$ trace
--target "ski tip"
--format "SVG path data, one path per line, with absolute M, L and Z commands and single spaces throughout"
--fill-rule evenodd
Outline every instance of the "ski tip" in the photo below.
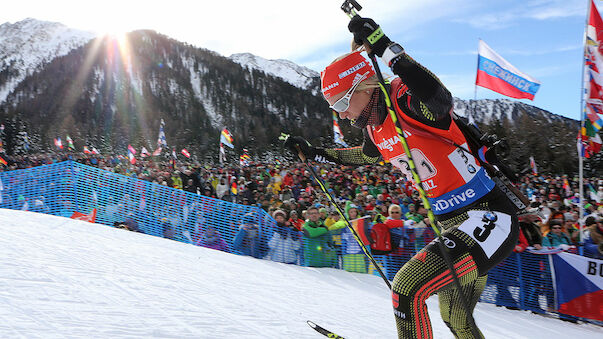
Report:
M 307 324 L 311 327 L 315 329 L 317 328 L 317 325 L 313 322 L 309 320 L 307 320 Z

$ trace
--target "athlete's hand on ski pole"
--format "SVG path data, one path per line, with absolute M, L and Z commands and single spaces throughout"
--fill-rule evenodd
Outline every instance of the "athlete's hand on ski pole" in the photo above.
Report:
M 285 140 L 284 145 L 286 147 L 294 154 L 299 156 L 302 161 L 304 161 L 307 159 L 313 159 L 315 155 L 315 151 L 311 144 L 303 138 L 298 136 L 287 136 Z
M 379 57 L 383 56 L 384 51 L 391 41 L 382 31 L 380 27 L 373 19 L 367 18 L 363 18 L 356 14 L 350 21 L 348 27 L 349 31 L 354 34 L 354 41 L 359 44 L 364 44 L 368 53 L 373 53 Z

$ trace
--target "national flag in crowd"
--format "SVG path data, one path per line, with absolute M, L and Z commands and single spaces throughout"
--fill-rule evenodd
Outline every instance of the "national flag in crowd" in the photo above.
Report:
M 476 85 L 481 86 L 510 97 L 520 99 L 525 98 L 533 100 L 534 96 L 540 87 L 540 82 L 534 78 L 522 72 L 503 58 L 480 39 L 478 50 L 478 67 L 476 81 Z
M 583 122 L 578 138 L 579 152 L 581 156 L 588 158 L 600 151 L 602 145 L 602 141 L 599 132 L 603 126 L 603 121 L 600 116 L 603 112 L 603 74 L 599 72 L 603 70 L 603 21 L 593 1 L 591 0 L 590 5 L 589 18 L 586 33 L 586 44 L 584 53 L 585 63 L 585 81 L 584 86 L 586 90 L 586 103 L 582 118 Z
M 231 187 L 231 191 L 233 195 L 237 195 L 238 193 L 237 185 L 236 181 L 233 181 Z
M 364 218 L 355 219 L 350 221 L 357 234 L 364 245 L 370 245 L 370 239 L 369 241 L 371 224 L 370 221 L 370 217 L 362 217 Z
M 567 195 L 569 196 L 572 193 L 571 188 L 567 178 L 564 178 L 563 185 L 562 187 Z
M 603 321 L 603 276 L 599 271 L 603 266 L 603 260 L 594 259 L 566 252 L 562 252 L 558 254 L 552 255 L 558 305 L 558 311 L 562 313 L 585 318 Z
M 159 156 L 161 153 L 161 147 L 159 147 L 151 154 L 154 156 Z
M 240 156 L 240 166 L 245 167 L 249 166 L 251 157 L 246 153 Z
M 165 135 L 164 130 L 164 126 L 165 124 L 163 119 L 161 119 L 160 126 L 159 134 L 158 138 L 157 145 L 159 148 L 163 147 L 167 147 L 167 144 Z
M 190 154 L 187 150 L 183 148 L 181 151 L 181 152 L 186 158 L 190 158 Z
M 599 104 L 595 104 L 589 99 L 587 99 L 586 108 L 587 106 L 586 112 L 586 116 L 593 127 L 596 131 L 600 131 L 603 126 L 603 121 L 599 115 L 603 113 L 602 108 L 603 110 L 603 105 Z
M 91 153 L 94 154 L 98 155 L 99 154 L 101 153 L 94 147 L 92 147 Z
M 84 146 L 83 149 L 83 153 L 86 154 L 91 154 L 91 152 L 87 146 Z
M 140 156 L 144 158 L 145 157 L 149 156 L 150 154 L 147 149 L 143 146 L 142 147 L 140 152 Z
M 57 147 L 59 149 L 63 149 L 63 147 L 62 142 L 60 137 L 54 139 L 54 143 L 55 147 Z
M 128 157 L 131 164 L 135 164 L 136 162 L 135 156 L 136 152 L 134 148 L 130 145 L 128 145 Z
M 348 148 L 348 144 L 344 141 L 344 138 L 338 123 L 338 119 L 337 115 L 335 111 L 333 111 L 333 126 L 334 138 L 334 142 L 341 145 Z
M 578 140 L 578 144 L 580 155 L 586 158 L 589 158 L 600 151 L 602 147 L 603 142 L 597 130 L 586 116 L 586 111 L 583 117 L 583 125 L 579 133 Z
M 172 150 L 171 157 L 172 155 L 171 164 L 172 162 L 172 167 L 175 171 L 176 167 L 176 165 L 177 155 L 174 147 Z
M 538 175 L 537 166 L 533 157 L 534 156 L 530 156 L 530 166 L 532 170 L 532 174 L 534 175 Z
M 68 148 L 71 149 L 75 150 L 74 143 L 73 145 L 73 140 L 71 139 L 69 135 L 67 135 L 66 138 L 68 144 Z
M 232 149 L 234 148 L 233 142 L 233 138 L 229 131 L 225 128 L 221 131 L 220 143 L 225 144 L 225 145 Z
M 0 164 L 5 165 L 3 166 L 7 166 L 7 161 L 1 157 L 0 158 Z

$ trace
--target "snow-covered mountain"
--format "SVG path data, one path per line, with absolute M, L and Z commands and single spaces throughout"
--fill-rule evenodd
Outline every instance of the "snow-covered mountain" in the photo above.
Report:
M 94 33 L 72 29 L 59 23 L 43 21 L 28 18 L 13 24 L 7 23 L 0 25 L 0 104 L 4 101 L 12 90 L 27 76 L 40 69 L 42 65 L 51 61 L 57 57 L 65 55 L 75 48 L 80 47 L 95 37 Z
M 493 121 L 507 119 L 510 121 L 516 121 L 519 116 L 523 114 L 528 114 L 534 118 L 540 118 L 550 123 L 554 121 L 569 121 L 570 119 L 519 101 L 507 99 L 493 99 L 463 100 L 458 98 L 454 98 L 454 109 L 455 113 L 461 116 L 468 117 L 470 112 L 476 121 L 487 124 Z
M 291 61 L 282 59 L 270 60 L 248 53 L 232 54 L 229 58 L 245 67 L 258 70 L 276 77 L 280 78 L 289 83 L 297 87 L 307 90 L 311 90 L 316 96 L 318 89 L 317 85 L 320 77 L 319 73 L 306 67 L 298 65 Z

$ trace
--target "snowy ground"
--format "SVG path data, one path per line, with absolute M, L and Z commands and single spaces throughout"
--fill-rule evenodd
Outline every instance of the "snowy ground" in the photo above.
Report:
M 348 338 L 395 338 L 396 334 L 388 289 L 378 277 L 328 269 L 303 268 L 229 254 L 163 239 L 89 223 L 33 213 L 0 209 L 0 332 L 0 338 L 115 338 L 150 337 L 173 338 L 321 338 L 305 322 L 309 319 Z M 603 338 L 603 329 L 592 325 L 578 325 L 539 316 L 523 311 L 511 311 L 488 304 L 478 304 L 475 314 L 476 320 L 487 338 Z M 435 338 L 453 338 L 438 316 L 437 297 L 431 297 L 428 302 Z

